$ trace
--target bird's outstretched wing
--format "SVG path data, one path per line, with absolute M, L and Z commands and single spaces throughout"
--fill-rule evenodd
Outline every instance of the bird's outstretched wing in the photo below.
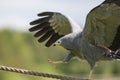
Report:
M 46 41 L 48 39 L 47 43 L 44 45 L 47 47 L 51 46 L 53 43 L 61 37 L 68 34 L 72 32 L 76 32 L 81 30 L 80 26 L 74 22 L 71 18 L 63 15 L 63 14 L 55 12 L 44 12 L 37 15 L 40 16 L 40 19 L 38 19 L 30 23 L 30 25 L 33 25 L 33 27 L 28 30 L 32 32 L 35 31 L 37 31 L 34 36 L 36 37 L 40 37 L 38 41 L 41 43 L 42 42 Z
M 103 46 L 110 49 L 114 51 L 120 48 L 120 0 L 106 0 L 106 1 L 101 4 L 101 5 L 97 7 L 90 11 L 92 12 L 88 13 L 86 20 L 85 29 L 84 27 L 83 34 L 83 39 L 96 46 Z

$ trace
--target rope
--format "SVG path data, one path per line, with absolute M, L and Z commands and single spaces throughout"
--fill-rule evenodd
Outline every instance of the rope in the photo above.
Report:
M 83 79 L 71 77 L 70 76 L 58 75 L 46 73 L 40 72 L 29 70 L 21 69 L 10 67 L 4 66 L 0 66 L 0 70 L 14 72 L 24 74 L 32 75 L 35 76 L 39 76 L 43 77 L 52 78 L 64 80 L 90 80 L 88 79 Z

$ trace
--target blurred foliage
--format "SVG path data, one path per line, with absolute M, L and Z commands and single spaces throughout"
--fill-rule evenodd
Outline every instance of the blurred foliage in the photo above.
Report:
M 66 54 L 67 56 L 68 51 L 67 51 L 61 47 L 52 47 L 48 48 L 44 47 L 44 43 L 40 44 L 39 44 L 35 38 L 33 38 L 33 34 L 32 34 L 28 32 L 23 32 L 11 30 L 4 29 L 6 30 L 0 30 L 0 65 L 10 66 L 15 67 L 32 70 L 43 72 L 51 73 L 56 74 L 62 74 L 75 76 L 84 77 L 88 77 L 85 75 L 88 75 L 90 70 L 90 68 L 87 62 L 85 61 L 80 60 L 80 61 L 77 59 L 76 58 L 71 60 L 69 63 L 65 63 L 54 65 L 49 63 L 48 60 L 48 59 L 57 60 L 61 60 L 63 59 Z M 119 61 L 104 61 L 106 62 L 100 61 L 102 62 L 99 62 L 97 67 L 95 67 L 93 74 L 99 75 L 103 74 L 103 76 L 105 76 L 112 75 L 110 76 L 120 75 L 120 65 Z M 32 76 L 24 75 L 13 73 L 8 72 L 0 71 L 0 79 L 3 80 L 40 80 L 56 80 L 54 79 L 49 79 L 37 77 Z

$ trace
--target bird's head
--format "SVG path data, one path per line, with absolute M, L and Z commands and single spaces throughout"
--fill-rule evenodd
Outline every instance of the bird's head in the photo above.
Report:
M 68 36 L 65 36 L 59 39 L 54 43 L 53 42 L 53 46 L 61 46 L 67 49 L 71 49 L 73 46 L 72 42 L 73 40 L 72 39 L 67 37 Z
M 62 42 L 61 40 L 57 40 L 53 45 L 54 46 L 60 46 Z

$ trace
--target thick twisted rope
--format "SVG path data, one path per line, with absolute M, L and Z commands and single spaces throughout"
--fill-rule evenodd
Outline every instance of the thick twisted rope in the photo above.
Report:
M 87 79 L 83 79 L 71 77 L 70 76 L 58 75 L 46 73 L 33 71 L 29 70 L 21 69 L 10 67 L 4 66 L 0 66 L 0 70 L 14 72 L 24 74 L 32 75 L 37 76 L 49 78 L 52 78 L 64 80 L 89 80 Z

